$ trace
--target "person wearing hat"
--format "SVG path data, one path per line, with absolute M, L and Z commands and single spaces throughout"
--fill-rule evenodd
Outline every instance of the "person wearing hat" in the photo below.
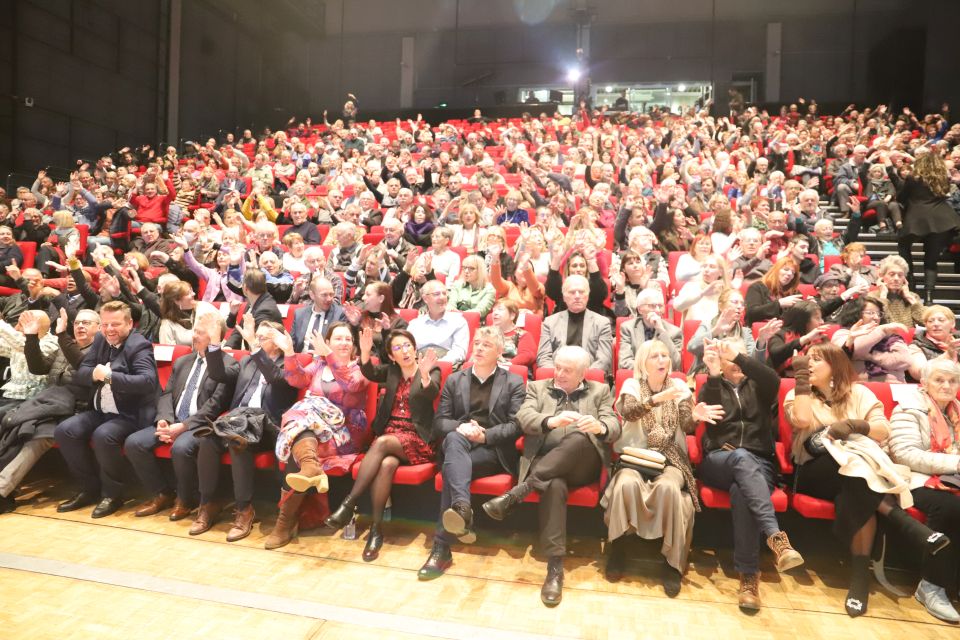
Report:
M 838 273 L 831 271 L 819 276 L 813 284 L 819 294 L 813 300 L 819 305 L 824 322 L 829 323 L 835 323 L 844 305 L 858 295 L 868 292 L 868 286 L 864 281 L 852 287 L 841 291 L 841 278 Z

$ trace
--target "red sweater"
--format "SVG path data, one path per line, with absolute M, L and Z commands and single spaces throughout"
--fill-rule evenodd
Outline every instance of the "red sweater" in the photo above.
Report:
M 167 222 L 169 206 L 174 197 L 174 188 L 172 182 L 168 179 L 166 183 L 168 193 L 165 195 L 158 194 L 151 198 L 144 195 L 137 195 L 132 198 L 130 203 L 137 211 L 136 219 L 140 224 L 150 222 L 159 224 L 165 227 Z

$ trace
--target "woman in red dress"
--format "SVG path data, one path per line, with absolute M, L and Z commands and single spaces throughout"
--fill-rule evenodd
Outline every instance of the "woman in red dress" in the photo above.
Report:
M 415 338 L 405 330 L 393 330 L 387 336 L 385 344 L 390 362 L 386 364 L 374 364 L 371 359 L 373 348 L 373 332 L 368 326 L 360 331 L 360 370 L 369 381 L 380 384 L 384 392 L 371 428 L 376 438 L 361 462 L 357 478 L 351 491 L 337 510 L 326 519 L 327 526 L 339 530 L 353 518 L 358 498 L 369 489 L 371 494 L 373 520 L 363 553 L 363 559 L 368 562 L 377 558 L 383 541 L 381 526 L 383 511 L 391 491 L 395 470 L 402 464 L 414 465 L 432 462 L 437 454 L 433 433 L 434 401 L 440 390 L 440 369 L 435 366 L 438 355 L 430 348 L 418 360 Z

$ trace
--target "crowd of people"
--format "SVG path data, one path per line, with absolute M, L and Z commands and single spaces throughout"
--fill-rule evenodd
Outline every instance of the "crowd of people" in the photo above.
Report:
M 606 577 L 613 582 L 625 575 L 632 539 L 662 539 L 663 588 L 671 598 L 681 590 L 703 487 L 729 493 L 741 609 L 760 608 L 760 540 L 772 551 L 777 571 L 791 571 L 804 563 L 778 521 L 772 494 L 786 484 L 776 452 L 781 418 L 793 431 L 785 452 L 795 469 L 790 489 L 835 503 L 835 530 L 851 570 L 845 609 L 853 617 L 867 612 L 870 558 L 880 528 L 896 528 L 924 557 L 917 598 L 933 616 L 955 623 L 960 530 L 960 343 L 951 309 L 931 303 L 938 260 L 959 228 L 960 132 L 947 111 L 922 117 L 881 107 L 826 116 L 803 101 L 774 113 L 736 103 L 722 118 L 702 111 L 607 114 L 604 110 L 496 121 L 482 115 L 432 126 L 422 120 L 362 123 L 353 95 L 335 122 L 290 121 L 283 131 L 250 132 L 175 149 L 127 148 L 79 166 L 64 184 L 40 172 L 35 183 L 0 197 L 0 285 L 11 288 L 0 304 L 0 356 L 7 360 L 0 404 L 0 508 L 13 511 L 17 487 L 42 455 L 56 444 L 77 490 L 57 511 L 90 508 L 97 519 L 124 508 L 128 465 L 150 496 L 133 515 L 191 519 L 190 535 L 205 535 L 234 504 L 228 542 L 253 532 L 256 456 L 272 451 L 284 470 L 277 523 L 263 543 L 270 550 L 292 543 L 299 528 L 349 526 L 365 493 L 373 506 L 362 559 L 378 558 L 394 476 L 400 467 L 436 464 L 442 480 L 436 535 L 419 578 L 436 579 L 452 564 L 452 547 L 474 542 L 479 522 L 471 506 L 471 481 L 504 473 L 513 478 L 510 490 L 483 503 L 484 515 L 502 521 L 532 493 L 539 494 L 540 548 L 548 563 L 541 599 L 553 606 L 562 600 L 568 494 L 598 482 L 608 535 Z M 868 225 L 896 236 L 901 253 L 873 264 L 857 235 Z M 161 389 L 155 345 L 186 346 Z M 326 501 L 330 475 L 355 477 L 349 495 L 332 510 Z M 891 414 L 864 383 L 869 381 L 903 385 Z M 924 300 L 915 292 L 911 251 L 924 244 Z M 232 489 L 220 484 L 223 453 L 229 453 Z M 162 449 L 173 460 L 173 482 L 157 456 Z M 923 524 L 906 512 L 914 504 L 926 516 Z M 849 221 L 842 237 L 833 230 L 837 219 Z M 795 382 L 781 404 L 783 379 Z

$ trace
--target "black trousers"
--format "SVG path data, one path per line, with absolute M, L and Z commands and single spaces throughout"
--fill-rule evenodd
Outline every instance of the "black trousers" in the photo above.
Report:
M 586 485 L 597 480 L 601 470 L 602 463 L 599 453 L 587 435 L 578 431 L 566 434 L 557 446 L 541 457 L 534 459 L 531 469 L 523 484 L 540 493 L 539 516 L 541 549 L 547 557 L 564 556 L 566 552 L 567 501 L 569 489 Z
M 834 501 L 836 516 L 833 528 L 835 534 L 848 548 L 853 537 L 869 520 L 874 514 L 885 496 L 870 489 L 864 479 L 840 475 L 838 463 L 827 453 L 796 468 L 795 491 L 821 499 Z
M 922 242 L 924 254 L 924 270 L 937 272 L 937 262 L 953 235 L 953 232 L 946 232 L 927 235 L 921 238 L 911 237 L 898 240 L 898 253 L 911 267 L 913 263 L 913 245 L 918 242 Z
M 951 539 L 951 544 L 934 556 L 925 553 L 922 570 L 923 579 L 944 588 L 950 597 L 956 598 L 958 590 L 958 570 L 960 566 L 960 496 L 947 491 L 943 491 L 921 487 L 912 491 L 916 507 L 927 515 L 927 524 L 932 530 L 944 533 Z
M 229 447 L 223 439 L 215 435 L 199 438 L 197 460 L 201 505 L 217 500 L 221 466 L 221 455 L 229 450 L 231 458 L 230 470 L 232 476 L 235 501 L 238 509 L 244 508 L 252 502 L 254 487 L 254 454 L 256 450 L 249 446 L 241 450 L 235 447 Z

